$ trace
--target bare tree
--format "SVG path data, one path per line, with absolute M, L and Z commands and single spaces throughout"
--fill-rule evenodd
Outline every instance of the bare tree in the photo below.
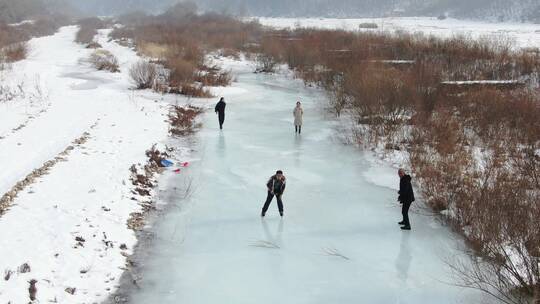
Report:
M 277 63 L 273 57 L 265 54 L 258 54 L 256 58 L 256 73 L 274 73 L 276 69 Z
M 142 60 L 132 65 L 130 72 L 130 76 L 135 85 L 137 89 L 146 89 L 153 88 L 156 82 L 158 75 L 158 69 L 156 65 L 146 61 Z

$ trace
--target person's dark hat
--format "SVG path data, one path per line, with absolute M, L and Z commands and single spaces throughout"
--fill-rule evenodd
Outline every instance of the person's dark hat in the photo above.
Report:
M 278 174 L 283 174 L 283 171 L 281 170 L 279 170 L 275 173 Z

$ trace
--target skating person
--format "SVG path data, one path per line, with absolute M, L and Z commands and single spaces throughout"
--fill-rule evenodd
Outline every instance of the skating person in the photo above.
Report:
M 222 97 L 215 107 L 215 113 L 217 113 L 218 114 L 220 129 L 223 129 L 223 125 L 225 120 L 225 112 L 226 104 L 223 97 Z
M 300 102 L 298 102 L 297 101 L 296 106 L 293 111 L 294 119 L 295 131 L 297 134 L 301 134 L 301 130 L 303 122 L 303 116 L 304 112 Z
M 401 230 L 411 230 L 411 228 L 408 214 L 410 206 L 415 200 L 414 194 L 411 182 L 411 176 L 407 174 L 404 169 L 399 169 L 398 174 L 400 178 L 400 189 L 398 193 L 399 195 L 398 200 L 402 205 L 402 210 L 403 220 L 397 224 L 402 225 Z
M 279 212 L 283 218 L 283 209 L 282 196 L 285 190 L 286 186 L 286 179 L 281 170 L 278 170 L 275 175 L 271 176 L 266 185 L 267 187 L 268 193 L 266 201 L 263 206 L 261 216 L 264 217 L 272 200 L 276 196 Z

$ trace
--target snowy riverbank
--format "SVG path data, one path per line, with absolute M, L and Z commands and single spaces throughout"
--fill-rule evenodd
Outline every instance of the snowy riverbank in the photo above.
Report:
M 148 91 L 130 91 L 129 67 L 140 58 L 131 50 L 108 41 L 108 31 L 100 31 L 98 38 L 101 45 L 119 58 L 121 73 L 97 72 L 84 61 L 92 51 L 73 42 L 78 27 L 63 27 L 56 35 L 30 40 L 30 58 L 14 64 L 10 69 L 1 71 L 2 84 L 16 90 L 20 85 L 22 94 L 0 104 L 0 196 L 7 192 L 8 209 L 0 216 L 0 269 L 5 275 L 0 286 L 0 303 L 25 303 L 29 301 L 29 281 L 36 280 L 37 300 L 41 303 L 94 303 L 102 301 L 116 288 L 126 265 L 126 256 L 130 255 L 137 240 L 134 232 L 126 226 L 132 212 L 141 212 L 142 207 L 134 200 L 129 169 L 133 164 L 144 164 L 147 160 L 145 153 L 154 143 L 164 143 L 168 136 L 167 116 L 170 102 L 176 101 L 181 104 L 186 102 L 184 98 L 163 97 Z

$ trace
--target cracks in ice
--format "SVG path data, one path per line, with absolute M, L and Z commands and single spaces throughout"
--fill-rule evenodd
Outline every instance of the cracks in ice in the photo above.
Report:
M 340 251 L 335 248 L 329 247 L 323 247 L 322 250 L 325 255 L 330 256 L 337 257 L 341 258 L 345 260 L 349 260 L 351 259 L 340 252 Z
M 277 244 L 275 242 L 262 240 L 258 240 L 253 242 L 249 245 L 252 247 L 266 248 L 271 249 L 280 249 L 281 247 Z
M 264 218 L 261 218 L 261 224 L 264 235 L 266 240 L 257 240 L 252 242 L 250 246 L 255 247 L 273 249 L 281 249 L 282 237 L 284 227 L 284 223 L 283 219 L 280 220 L 275 234 L 271 233 L 268 223 Z

